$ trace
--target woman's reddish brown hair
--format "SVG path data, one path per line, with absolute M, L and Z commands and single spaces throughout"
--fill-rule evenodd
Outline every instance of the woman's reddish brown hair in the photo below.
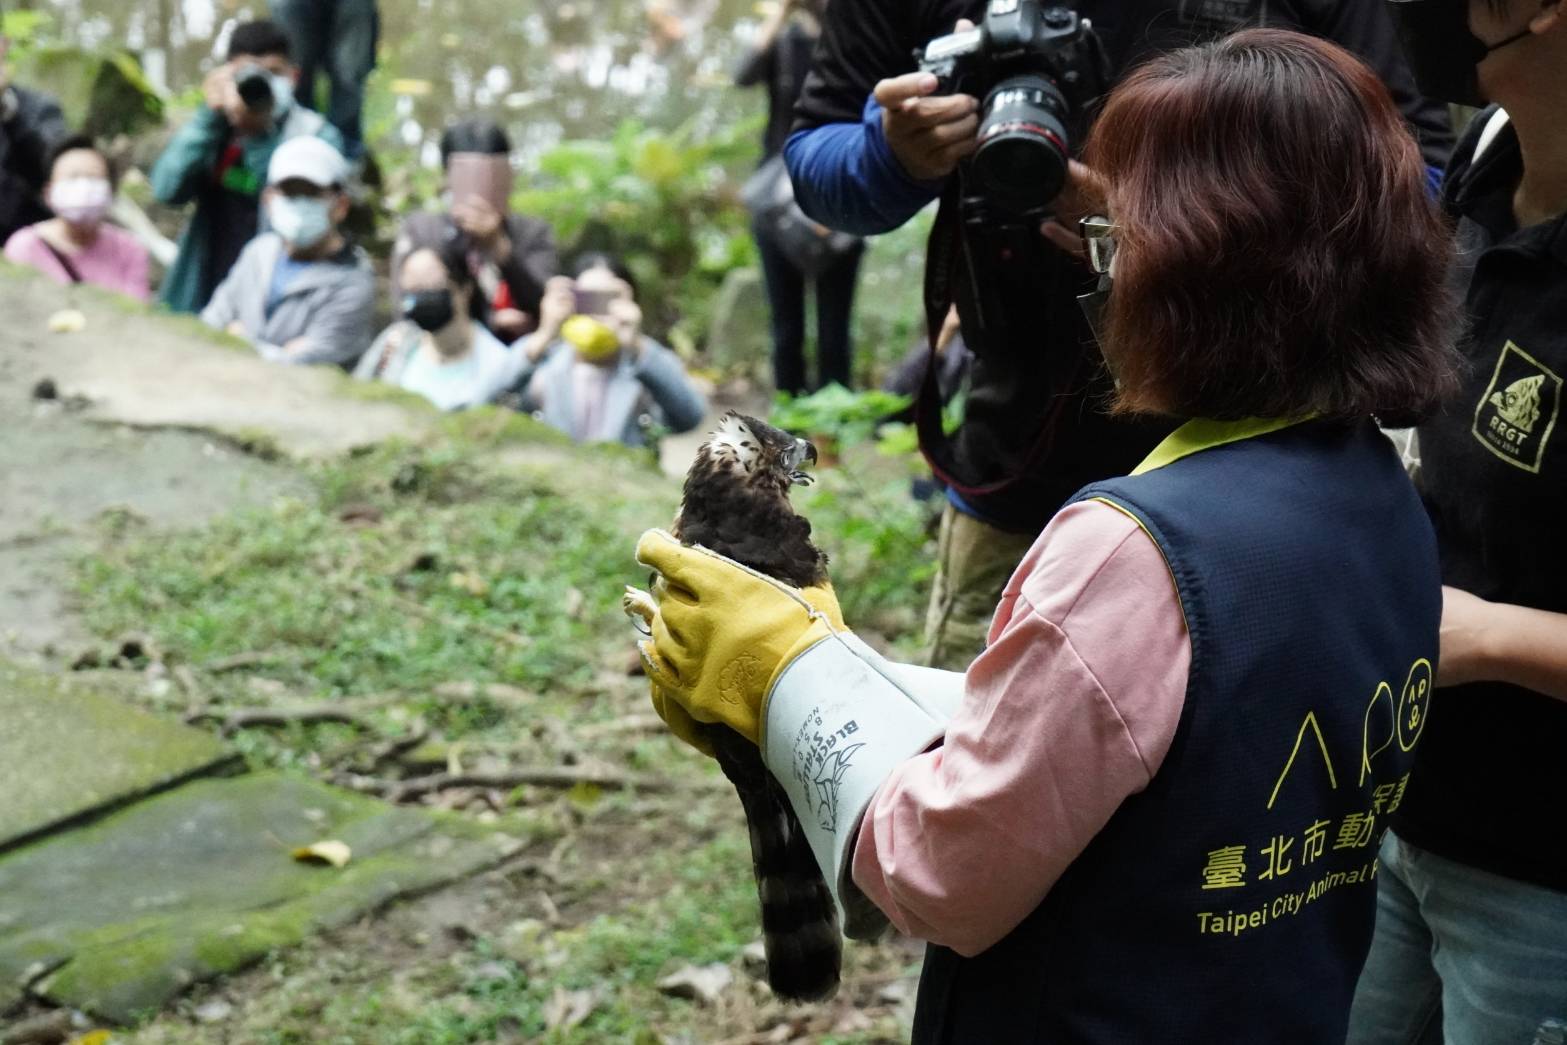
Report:
M 1383 85 L 1367 67 L 1336 45 L 1289 31 L 1258 29 L 1158 57 L 1135 71 L 1110 95 L 1092 133 L 1085 160 L 1109 179 L 1109 204 L 1118 246 L 1103 332 L 1107 360 L 1118 382 L 1117 410 L 1191 417 L 1375 417 L 1405 425 L 1427 415 L 1456 388 L 1456 309 L 1444 280 L 1452 242 L 1447 226 L 1427 195 L 1424 160 Z

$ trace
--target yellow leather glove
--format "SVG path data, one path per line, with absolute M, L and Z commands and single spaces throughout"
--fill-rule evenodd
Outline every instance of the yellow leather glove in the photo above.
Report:
M 655 586 L 657 610 L 649 622 L 652 637 L 639 644 L 656 711 L 677 736 L 709 755 L 712 749 L 695 725 L 719 722 L 759 744 L 765 713 L 764 702 L 774 680 L 800 654 L 831 633 L 846 630 L 831 584 L 799 590 L 701 547 L 686 547 L 663 530 L 648 530 L 637 543 L 637 560 L 661 575 Z

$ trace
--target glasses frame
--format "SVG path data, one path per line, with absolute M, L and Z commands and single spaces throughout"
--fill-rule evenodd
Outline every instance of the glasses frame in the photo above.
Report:
M 1101 214 L 1081 218 L 1078 224 L 1089 267 L 1096 274 L 1104 275 L 1108 273 L 1116 250 L 1115 234 L 1119 232 L 1120 226 Z

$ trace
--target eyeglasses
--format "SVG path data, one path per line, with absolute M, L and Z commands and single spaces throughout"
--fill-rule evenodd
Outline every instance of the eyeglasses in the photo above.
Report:
M 1083 241 L 1089 265 L 1092 271 L 1097 274 L 1104 274 L 1108 272 L 1116 249 L 1114 234 L 1118 232 L 1119 226 L 1103 216 L 1088 216 L 1079 221 L 1079 231 Z

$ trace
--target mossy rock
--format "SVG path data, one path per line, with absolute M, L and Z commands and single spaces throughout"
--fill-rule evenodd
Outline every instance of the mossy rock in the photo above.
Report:
M 0 983 L 30 982 L 30 993 L 55 1004 L 79 1008 L 111 1022 L 129 1023 L 156 1010 L 194 982 L 241 968 L 266 954 L 342 926 L 398 897 L 424 890 L 487 867 L 516 851 L 522 839 L 455 816 L 391 805 L 290 775 L 258 774 L 245 777 L 198 781 L 137 804 L 113 816 L 0 858 Z M 346 842 L 353 855 L 345 867 L 315 866 L 292 860 L 290 850 L 328 838 Z
M 164 101 L 145 76 L 135 55 L 120 50 L 94 51 L 70 46 L 50 46 L 31 49 L 17 62 L 16 81 L 54 96 L 62 105 L 69 125 L 101 140 L 122 134 L 131 135 L 164 123 Z
M 62 683 L 57 678 L 0 661 L 0 763 L 7 775 L 6 799 L 0 803 L 0 850 L 69 822 L 196 775 L 219 770 L 232 760 L 222 744 L 209 734 L 151 714 L 107 696 Z

